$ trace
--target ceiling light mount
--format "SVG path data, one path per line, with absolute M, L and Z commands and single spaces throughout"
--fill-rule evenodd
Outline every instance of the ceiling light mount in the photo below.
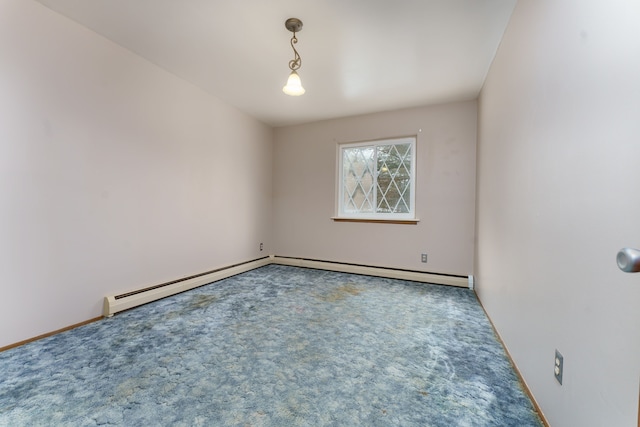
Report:
M 297 96 L 304 94 L 305 90 L 302 86 L 300 78 L 296 71 L 301 67 L 301 58 L 295 47 L 295 45 L 298 41 L 295 33 L 301 31 L 303 25 L 302 21 L 296 18 L 288 18 L 285 23 L 285 27 L 293 33 L 290 43 L 294 53 L 294 59 L 288 62 L 291 73 L 286 84 L 283 88 L 283 92 L 288 95 Z
M 285 27 L 290 31 L 295 33 L 296 32 L 300 32 L 302 28 L 303 24 L 302 21 L 296 18 L 289 18 L 285 23 Z

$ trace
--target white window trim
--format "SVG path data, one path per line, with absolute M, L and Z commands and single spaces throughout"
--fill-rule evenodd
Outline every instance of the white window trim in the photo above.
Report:
M 337 148 L 337 168 L 336 214 L 332 219 L 336 221 L 388 222 L 405 223 L 413 224 L 419 221 L 416 217 L 415 200 L 417 176 L 416 165 L 417 151 L 417 136 L 405 136 L 358 142 L 338 143 Z M 343 169 L 343 149 L 348 148 L 384 145 L 405 144 L 410 142 L 412 151 L 411 162 L 411 168 L 412 184 L 410 190 L 410 213 L 368 213 L 364 214 L 342 213 L 344 198 Z M 374 181 L 377 183 L 377 174 Z

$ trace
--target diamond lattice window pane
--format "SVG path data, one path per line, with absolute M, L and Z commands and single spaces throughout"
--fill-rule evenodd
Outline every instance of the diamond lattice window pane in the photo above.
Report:
M 373 198 L 374 168 L 373 170 L 375 150 L 371 147 L 346 148 L 343 152 L 343 192 L 345 212 L 350 213 L 365 213 L 373 211 Z
M 410 212 L 410 191 L 406 191 L 410 188 L 411 175 L 409 171 L 411 164 L 411 144 L 397 144 L 395 145 L 386 145 L 377 147 L 377 170 L 378 174 L 377 191 L 377 212 L 382 213 L 405 213 Z

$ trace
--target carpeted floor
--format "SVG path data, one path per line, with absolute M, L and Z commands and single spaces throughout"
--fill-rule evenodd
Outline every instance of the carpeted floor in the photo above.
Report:
M 292 267 L 271 265 L 138 308 L 80 328 L 0 353 L 0 426 L 89 426 L 96 425 L 163 426 L 542 426 L 471 290 Z

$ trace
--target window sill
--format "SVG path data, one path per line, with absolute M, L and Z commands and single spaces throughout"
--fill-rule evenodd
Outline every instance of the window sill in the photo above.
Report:
M 332 217 L 331 219 L 335 222 L 349 222 L 372 223 L 399 224 L 408 225 L 416 225 L 419 221 L 419 219 L 382 219 L 360 218 L 338 217 Z

